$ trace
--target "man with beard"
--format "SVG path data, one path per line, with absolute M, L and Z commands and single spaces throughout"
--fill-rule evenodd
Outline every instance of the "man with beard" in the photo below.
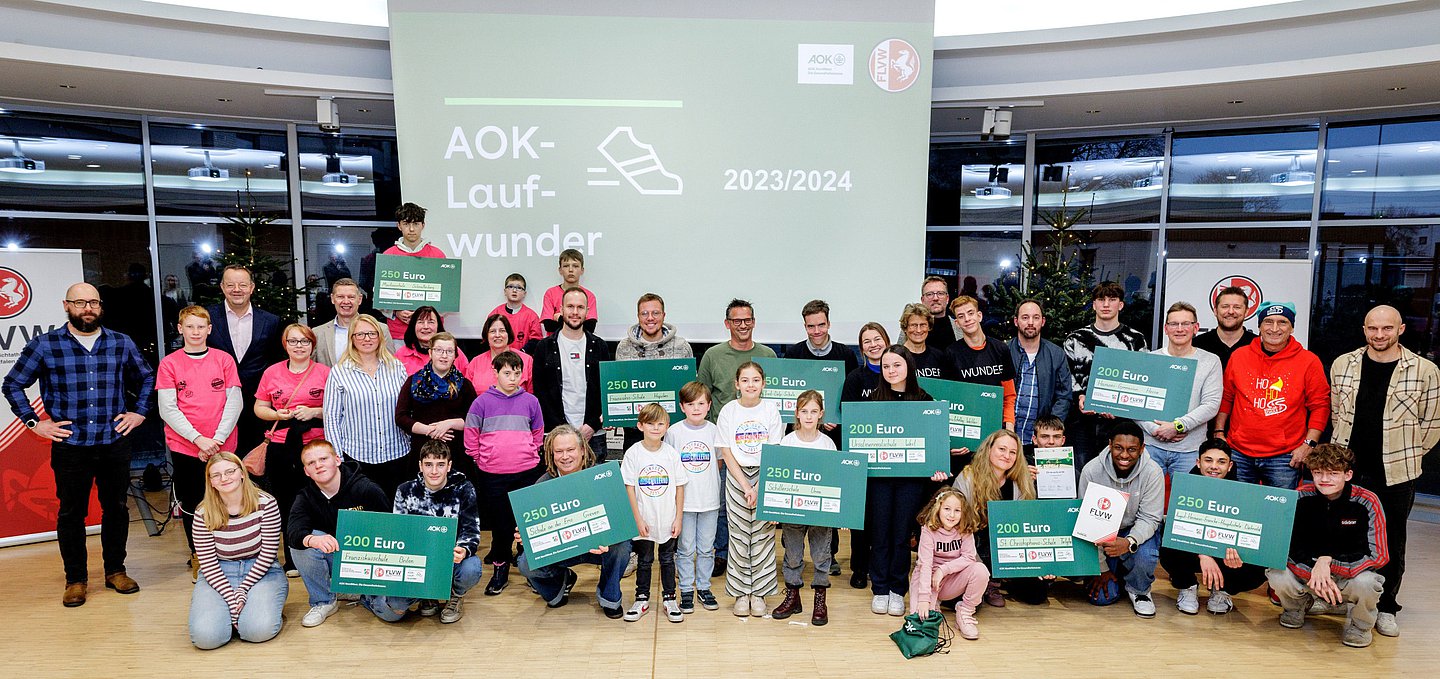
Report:
M 1045 318 L 1040 301 L 1027 298 L 1017 306 L 1014 323 L 1018 334 L 1007 343 L 1015 371 L 1015 428 L 1027 450 L 1033 451 L 1036 421 L 1046 415 L 1053 415 L 1063 422 L 1068 415 L 1072 401 L 1072 378 L 1064 351 L 1057 345 L 1040 337 L 1045 324 Z M 1033 458 L 1032 451 L 1026 457 Z
M 66 325 L 30 339 L 3 380 L 3 390 L 13 412 L 34 434 L 51 442 L 52 461 L 59 504 L 56 533 L 67 580 L 62 603 L 71 608 L 86 602 L 88 575 L 85 525 L 92 486 L 96 488 L 102 512 L 101 535 L 106 587 L 123 594 L 138 593 L 139 585 L 124 572 L 129 521 L 127 503 L 132 433 L 147 417 L 155 376 L 129 337 L 100 326 L 102 311 L 99 291 L 92 285 L 80 282 L 68 287 L 64 304 L 68 319 Z M 24 391 L 38 381 L 47 418 L 41 419 Z
M 1257 338 L 1256 334 L 1242 325 L 1247 315 L 1248 296 L 1244 290 L 1234 285 L 1223 289 L 1215 296 L 1212 309 L 1216 320 L 1216 327 L 1195 337 L 1192 343 L 1193 347 L 1215 354 L 1220 359 L 1222 370 L 1227 366 L 1231 355 L 1239 348 L 1247 346 Z
M 348 329 L 359 314 L 365 298 L 365 291 L 351 278 L 340 278 L 331 285 L 330 299 L 336 313 L 335 319 L 311 328 L 316 336 L 316 343 L 312 360 L 333 368 L 337 357 L 343 353 L 348 345 Z M 388 343 L 390 339 L 388 328 L 381 324 L 382 341 Z
M 950 299 L 948 285 L 944 278 L 932 275 L 927 277 L 922 285 L 921 300 L 932 314 L 932 328 L 927 340 L 927 346 L 943 353 L 956 339 L 959 334 L 955 324 L 949 313 Z
M 615 358 L 619 361 L 657 359 L 693 358 L 693 350 L 687 341 L 679 335 L 674 326 L 665 322 L 665 309 L 664 300 L 658 294 L 646 292 L 637 301 L 637 321 L 617 345 Z M 638 427 L 625 427 L 624 431 L 624 449 L 628 450 L 630 446 L 642 439 Z
M 584 329 L 588 308 L 588 297 L 583 289 L 573 286 L 562 295 L 561 330 L 538 342 L 533 367 L 535 394 L 540 402 L 546 431 L 567 423 L 579 430 L 586 443 L 598 434 L 600 446 L 591 444 L 600 463 L 607 457 L 600 408 L 600 388 L 599 363 L 611 360 L 608 344 L 595 334 Z
M 1406 327 L 1398 310 L 1383 304 L 1372 309 L 1364 318 L 1366 346 L 1336 358 L 1330 369 L 1333 430 L 1332 442 L 1349 448 L 1355 455 L 1355 485 L 1371 490 L 1378 498 L 1386 520 L 1389 562 L 1376 571 L 1385 578 L 1375 628 L 1382 636 L 1399 636 L 1396 614 L 1402 609 L 1396 600 L 1405 569 L 1406 526 L 1415 498 L 1414 479 L 1421 474 L 1422 457 L 1440 442 L 1440 371 L 1434 363 L 1413 353 L 1398 342 Z

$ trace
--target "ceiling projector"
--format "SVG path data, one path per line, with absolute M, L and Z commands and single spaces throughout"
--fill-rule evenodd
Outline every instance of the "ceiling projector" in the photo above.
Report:
M 40 161 L 21 156 L 0 159 L 0 171 L 16 173 L 36 173 L 43 172 L 45 168 L 44 161 Z
M 190 168 L 188 172 L 188 179 L 196 181 L 205 181 L 218 182 L 228 180 L 229 176 L 228 170 L 207 165 Z
M 985 186 L 974 189 L 975 198 L 989 200 L 1002 200 L 1012 197 L 1012 191 L 1006 187 L 998 186 Z

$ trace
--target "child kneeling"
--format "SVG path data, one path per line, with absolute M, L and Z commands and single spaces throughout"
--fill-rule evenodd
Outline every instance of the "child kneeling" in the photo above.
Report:
M 978 558 L 973 535 L 975 526 L 961 526 L 964 509 L 963 495 L 949 487 L 939 490 L 918 517 L 921 527 L 918 545 L 918 560 L 910 580 L 911 612 L 926 616 L 937 607 L 937 601 L 961 597 L 957 609 L 957 621 L 961 637 L 970 640 L 978 639 L 978 625 L 974 614 L 990 578 L 989 570 Z

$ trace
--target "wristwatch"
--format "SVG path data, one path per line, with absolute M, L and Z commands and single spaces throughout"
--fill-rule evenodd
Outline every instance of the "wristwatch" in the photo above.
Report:
M 25 426 L 32 430 L 38 425 L 39 420 L 33 418 L 25 421 Z
M 1310 439 L 1306 439 L 1302 442 L 1306 445 L 1313 448 L 1319 444 L 1318 440 Z
M 1126 538 L 1129 543 L 1129 552 L 1133 554 L 1138 551 L 1138 543 L 1135 538 L 1130 536 L 1126 536 Z
M 1186 427 L 1181 419 L 1178 418 L 1174 420 L 1173 425 L 1175 429 L 1178 433 L 1186 433 Z

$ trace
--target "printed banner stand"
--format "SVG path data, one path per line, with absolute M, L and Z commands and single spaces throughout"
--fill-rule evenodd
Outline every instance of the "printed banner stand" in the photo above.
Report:
M 341 510 L 338 515 L 336 537 L 341 546 L 331 564 L 331 589 L 335 592 L 447 600 L 451 592 L 458 520 L 452 517 L 448 518 L 351 510 Z
M 638 529 L 621 474 L 619 462 L 608 462 L 588 469 L 510 492 L 511 504 L 530 568 L 543 567 L 584 553 L 594 548 L 616 544 L 637 537 Z
M 1235 548 L 1243 562 L 1273 568 L 1284 568 L 1287 563 L 1298 492 L 1191 474 L 1177 474 L 1173 478 L 1162 546 L 1224 559 L 1227 548 Z
M 765 445 L 762 449 L 756 515 L 758 519 L 786 524 L 858 529 L 864 529 L 867 474 L 867 457 L 863 454 L 774 445 Z
M 605 361 L 600 363 L 601 395 L 601 410 L 606 427 L 637 427 L 639 410 L 649 403 L 659 403 L 669 413 L 671 424 L 685 418 L 679 407 L 679 390 L 696 376 L 696 361 L 692 358 L 680 359 L 653 359 L 622 361 Z
M 1176 301 L 1188 301 L 1200 310 L 1202 331 L 1211 329 L 1215 319 L 1210 313 L 1215 295 L 1224 288 L 1234 286 L 1246 291 L 1247 307 L 1244 325 L 1254 331 L 1255 327 L 1254 317 L 1263 301 L 1285 301 L 1294 303 L 1297 313 L 1293 336 L 1305 346 L 1309 346 L 1308 335 L 1312 294 L 1313 266 L 1310 258 L 1302 257 L 1297 259 L 1167 259 L 1165 263 L 1164 300 L 1156 309 L 1164 309 Z

